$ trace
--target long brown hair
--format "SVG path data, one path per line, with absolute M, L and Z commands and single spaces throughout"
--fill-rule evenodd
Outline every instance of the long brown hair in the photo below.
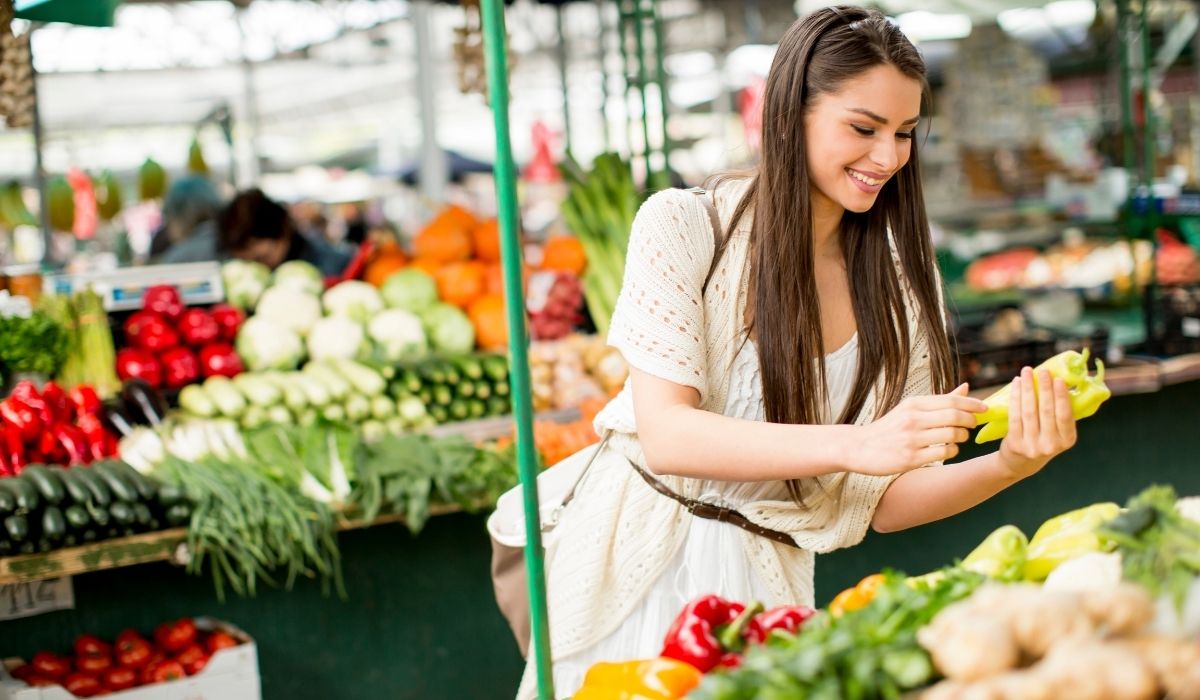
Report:
M 836 92 L 843 83 L 878 65 L 890 65 L 922 84 L 923 96 L 928 93 L 923 60 L 908 39 L 879 12 L 853 7 L 833 7 L 819 10 L 794 23 L 781 40 L 766 83 L 761 162 L 733 215 L 730 231 L 752 210 L 750 298 L 754 314 L 747 330 L 754 336 L 760 360 L 766 421 L 807 425 L 822 422 L 827 398 L 820 305 L 814 278 L 815 261 L 811 199 L 794 193 L 813 191 L 806 161 L 804 115 L 818 95 Z M 927 338 L 933 390 L 940 393 L 952 389 L 956 371 L 941 311 L 935 258 L 923 198 L 915 139 L 908 163 L 886 182 L 872 208 L 861 214 L 846 210 L 841 221 L 840 244 L 846 263 L 858 335 L 858 369 L 849 398 L 837 422 L 850 422 L 861 410 L 882 372 L 882 381 L 876 402 L 878 417 L 900 402 L 909 371 L 911 339 L 906 319 L 904 294 L 887 236 L 890 228 L 905 280 L 919 307 L 920 331 Z M 789 493 L 801 502 L 800 482 L 788 482 Z

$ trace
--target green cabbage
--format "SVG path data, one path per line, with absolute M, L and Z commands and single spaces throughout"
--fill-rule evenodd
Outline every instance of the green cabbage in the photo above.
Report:
M 426 311 L 422 317 L 426 332 L 435 351 L 442 354 L 452 355 L 469 353 L 475 348 L 475 333 L 473 324 L 462 310 L 452 305 L 442 303 L 438 303 Z
M 409 268 L 397 272 L 388 277 L 380 291 L 387 307 L 401 309 L 420 314 L 438 301 L 436 284 L 432 277 L 419 269 Z

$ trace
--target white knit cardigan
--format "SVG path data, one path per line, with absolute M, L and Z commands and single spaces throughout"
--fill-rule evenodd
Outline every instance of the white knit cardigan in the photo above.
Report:
M 696 193 L 675 189 L 655 193 L 639 210 L 631 232 L 624 279 L 608 338 L 632 366 L 650 374 L 698 390 L 703 410 L 723 413 L 748 290 L 749 213 L 733 232 L 705 293 L 700 293 L 714 254 L 714 241 L 708 213 Z M 689 513 L 677 502 L 651 489 L 626 461 L 646 465 L 637 437 L 631 390 L 629 383 L 595 419 L 596 432 L 612 432 L 609 447 L 599 456 L 547 544 L 546 565 L 552 656 L 559 659 L 585 649 L 611 634 L 635 608 L 672 559 L 686 536 Z M 818 478 L 820 488 L 805 489 L 805 508 L 790 500 L 754 502 L 738 510 L 760 526 L 791 534 L 799 549 L 739 530 L 754 569 L 778 600 L 813 605 L 813 555 L 857 544 L 865 536 L 878 501 L 894 477 L 873 477 L 852 473 L 839 473 Z M 927 345 L 914 315 L 917 307 L 910 295 L 906 305 L 913 347 L 904 397 L 931 393 Z M 713 196 L 725 229 L 747 184 L 743 182 L 720 186 Z M 699 480 L 664 476 L 658 478 L 680 495 L 699 498 Z M 537 697 L 532 662 L 526 667 L 518 700 Z M 864 424 L 875 418 L 873 391 L 855 421 Z M 593 451 L 591 447 L 567 459 L 586 460 Z M 576 689 L 558 688 L 562 698 Z

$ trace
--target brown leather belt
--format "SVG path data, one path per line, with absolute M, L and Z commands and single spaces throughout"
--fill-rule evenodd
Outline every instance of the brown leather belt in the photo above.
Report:
M 629 459 L 631 465 L 653 489 L 683 505 L 689 513 L 697 517 L 724 522 L 734 525 L 751 533 L 788 546 L 799 548 L 792 537 L 782 532 L 765 528 L 754 523 L 734 509 L 719 506 L 679 495 L 667 486 Z

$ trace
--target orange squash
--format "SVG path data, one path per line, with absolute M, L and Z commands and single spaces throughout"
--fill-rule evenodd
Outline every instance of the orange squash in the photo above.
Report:
M 485 286 L 486 268 L 480 263 L 474 261 L 450 263 L 439 268 L 434 274 L 434 278 L 437 284 L 438 294 L 442 301 L 465 309 L 485 292 Z
M 413 244 L 414 256 L 429 258 L 445 263 L 469 259 L 472 254 L 472 245 L 471 232 L 478 224 L 473 215 L 455 204 L 446 208 L 427 224 L 414 239 Z
M 443 265 L 440 261 L 430 258 L 425 258 L 417 257 L 412 260 L 409 266 L 414 267 L 432 276 L 434 276 Z
M 499 228 L 497 219 L 493 218 L 480 223 L 473 229 L 472 234 L 475 255 L 477 259 L 486 262 L 499 262 L 501 258 Z
M 486 266 L 485 277 L 485 293 L 489 295 L 497 295 L 504 296 L 503 267 L 499 264 L 494 264 Z M 531 270 L 527 265 L 523 265 L 523 289 L 527 291 Z
M 364 281 L 381 288 L 390 275 L 406 266 L 408 261 L 404 254 L 397 248 L 379 254 L 368 264 L 364 273 Z
M 548 238 L 543 249 L 543 258 L 541 268 L 547 270 L 570 272 L 578 276 L 582 274 L 588 261 L 582 245 L 575 237 L 558 235 Z
M 508 342 L 505 303 L 502 296 L 491 294 L 486 294 L 474 300 L 468 307 L 468 315 L 475 329 L 477 343 L 481 348 L 489 350 L 501 350 L 506 348 Z

